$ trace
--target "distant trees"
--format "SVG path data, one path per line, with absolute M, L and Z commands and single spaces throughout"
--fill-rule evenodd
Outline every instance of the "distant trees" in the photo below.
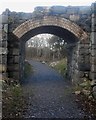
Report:
M 52 58 L 58 59 L 58 60 L 64 57 L 66 57 L 65 46 L 66 42 L 63 40 L 64 39 L 57 36 L 52 36 L 49 41 L 50 48 L 53 52 L 54 57 Z
M 47 56 L 49 55 L 45 55 L 50 52 L 46 52 L 50 49 L 48 47 L 49 45 L 47 41 L 46 41 L 44 37 L 38 37 L 36 36 L 34 37 L 27 42 L 26 47 L 26 57 L 29 58 L 39 58 L 39 59 L 44 57 Z
M 62 58 L 66 57 L 65 46 L 66 43 L 63 39 L 53 35 L 53 36 L 49 38 L 43 37 L 37 37 L 37 36 L 33 38 L 27 42 L 26 47 L 26 58 L 32 58 L 30 59 L 34 58 L 38 59 L 42 59 L 46 61 L 48 61 L 53 60 L 51 61 L 60 60 Z

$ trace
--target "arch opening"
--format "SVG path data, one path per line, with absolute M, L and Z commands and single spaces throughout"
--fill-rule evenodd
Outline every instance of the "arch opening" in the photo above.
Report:
M 67 75 L 68 77 L 70 73 L 69 72 L 71 68 L 71 64 L 72 60 L 73 49 L 75 49 L 76 45 L 79 40 L 74 34 L 67 30 L 57 26 L 40 26 L 42 27 L 38 27 L 29 31 L 20 38 L 20 42 L 21 44 L 20 49 L 21 47 L 20 54 L 21 59 L 20 57 L 20 63 L 22 64 L 20 69 L 22 69 L 21 72 L 22 72 L 21 75 L 24 76 L 24 66 L 25 62 L 24 64 L 25 56 L 25 44 L 30 38 L 35 36 L 39 34 L 47 34 L 45 33 L 55 35 L 63 39 L 64 39 L 64 40 L 67 44 L 68 45 L 66 50 L 67 56 L 66 55 L 67 61 Z M 71 74 L 69 78 L 70 80 L 71 78 Z
M 65 77 L 67 69 L 67 63 L 68 65 L 67 58 L 68 53 L 67 49 L 68 45 L 66 41 L 62 38 L 59 37 L 52 34 L 39 34 L 35 36 L 30 39 L 26 42 L 25 51 L 25 63 L 28 64 L 28 61 L 34 61 L 33 63 L 37 61 L 38 61 L 37 65 L 38 63 L 42 63 L 41 65 L 42 67 L 42 64 L 48 65 L 48 66 L 50 69 L 53 68 L 58 71 L 61 75 Z M 26 75 L 26 70 L 25 73 Z M 43 71 L 42 74 L 43 76 Z M 72 52 L 72 49 L 71 50 Z
M 52 34 L 64 39 L 70 46 L 68 50 L 69 56 L 71 56 L 71 58 L 69 57 L 70 60 L 73 57 L 73 52 L 75 48 L 76 48 L 75 52 L 74 53 L 76 52 L 77 48 L 76 47 L 77 46 L 79 41 L 86 40 L 87 36 L 88 37 L 87 33 L 82 30 L 79 26 L 64 18 L 62 18 L 54 16 L 55 17 L 51 16 L 45 16 L 39 20 L 38 19 L 34 20 L 36 19 L 29 20 L 23 23 L 19 26 L 13 31 L 14 36 L 16 36 L 16 41 L 14 38 L 14 42 L 15 40 L 18 44 L 18 47 L 16 47 L 13 45 L 15 47 L 11 49 L 13 49 L 17 51 L 18 51 L 15 56 L 11 58 L 18 59 L 18 62 L 17 63 L 19 67 L 18 68 L 17 72 L 19 75 L 19 79 L 23 77 L 24 67 L 23 68 L 25 56 L 25 46 L 26 40 L 27 42 L 30 38 L 35 36 L 39 34 L 43 34 L 45 33 Z M 72 54 L 70 54 L 70 50 L 71 52 Z M 13 42 L 12 44 L 14 44 Z

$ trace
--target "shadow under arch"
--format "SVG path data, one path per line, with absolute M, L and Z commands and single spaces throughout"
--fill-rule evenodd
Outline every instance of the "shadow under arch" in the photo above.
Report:
M 25 56 L 25 46 L 26 40 L 27 42 L 30 38 L 35 36 L 39 34 L 46 34 L 46 33 L 55 35 L 59 37 L 65 39 L 63 40 L 67 42 L 67 44 L 74 44 L 74 46 L 69 46 L 71 47 L 67 48 L 67 54 L 68 52 L 67 56 L 68 55 L 67 57 L 68 61 L 67 65 L 68 63 L 67 68 L 68 66 L 67 70 L 68 74 L 67 73 L 67 77 L 71 79 L 72 78 L 68 77 L 69 76 L 69 72 L 71 64 L 72 56 L 73 49 L 75 48 L 77 43 L 78 43 L 79 40 L 74 34 L 67 30 L 63 28 L 56 26 L 50 26 L 46 25 L 48 26 L 41 26 L 33 29 L 24 34 L 19 40 L 20 42 L 20 64 L 21 62 L 20 69 L 21 73 L 19 74 L 21 75 L 20 78 L 23 78 L 24 74 L 24 69 L 23 67 L 25 63 L 24 64 Z

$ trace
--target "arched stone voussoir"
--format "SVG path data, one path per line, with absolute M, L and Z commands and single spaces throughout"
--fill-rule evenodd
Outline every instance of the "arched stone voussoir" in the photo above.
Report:
M 63 28 L 74 34 L 79 40 L 84 40 L 88 38 L 88 36 L 86 32 L 79 26 L 69 20 L 67 20 L 67 19 L 55 16 L 45 16 L 39 19 L 35 18 L 36 19 L 31 19 L 23 23 L 16 28 L 15 29 L 13 32 L 15 36 L 16 35 L 19 39 L 20 38 L 25 34 L 31 30 L 39 27 L 46 26 L 55 26 Z

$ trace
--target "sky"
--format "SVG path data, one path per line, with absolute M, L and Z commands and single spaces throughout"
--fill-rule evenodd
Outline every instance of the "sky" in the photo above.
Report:
M 96 0 L 0 0 L 0 14 L 7 8 L 9 8 L 9 10 L 19 12 L 33 12 L 34 8 L 34 7 L 39 6 L 49 6 L 56 5 L 69 6 L 67 5 L 76 6 L 90 6 L 92 3 L 96 1 Z

